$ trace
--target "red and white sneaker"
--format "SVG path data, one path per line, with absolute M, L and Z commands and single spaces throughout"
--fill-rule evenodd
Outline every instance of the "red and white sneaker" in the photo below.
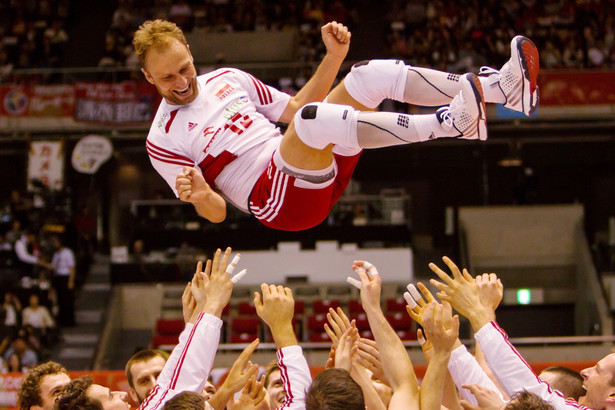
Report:
M 459 133 L 453 137 L 467 139 L 487 140 L 486 113 L 482 87 L 479 79 L 475 74 L 469 73 L 463 76 L 460 80 L 462 87 L 461 91 L 454 97 L 451 103 L 448 107 L 443 107 L 437 110 L 436 116 L 441 125 L 447 132 L 455 130 Z
M 511 57 L 499 71 L 489 67 L 481 67 L 479 76 L 488 76 L 495 75 L 494 79 L 498 84 L 506 98 L 505 107 L 524 113 L 530 117 L 538 106 L 539 98 L 537 80 L 539 69 L 539 53 L 533 42 L 527 38 L 522 36 L 515 36 L 511 42 Z

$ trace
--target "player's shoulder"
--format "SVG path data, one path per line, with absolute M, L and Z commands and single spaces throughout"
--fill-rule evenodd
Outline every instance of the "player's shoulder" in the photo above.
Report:
M 247 76 L 249 74 L 240 69 L 229 67 L 222 67 L 199 75 L 197 78 L 201 86 L 207 85 L 217 79 L 234 77 L 235 78 L 241 78 Z

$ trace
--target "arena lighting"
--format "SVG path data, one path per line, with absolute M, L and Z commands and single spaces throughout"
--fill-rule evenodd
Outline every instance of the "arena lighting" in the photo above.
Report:
M 530 289 L 518 289 L 516 293 L 517 295 L 517 303 L 521 305 L 526 305 L 530 304 L 532 297 L 532 293 Z

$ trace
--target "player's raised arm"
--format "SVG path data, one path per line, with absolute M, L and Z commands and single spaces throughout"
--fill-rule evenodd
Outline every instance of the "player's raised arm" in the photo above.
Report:
M 363 261 L 355 261 L 353 267 L 361 281 L 361 300 L 377 345 L 380 349 L 380 357 L 385 374 L 394 393 L 389 404 L 390 410 L 400 409 L 419 410 L 419 391 L 418 382 L 405 347 L 391 326 L 387 321 L 381 309 L 380 303 L 381 283 L 380 275 L 369 269 L 370 275 L 365 269 L 368 265 Z
M 297 111 L 306 104 L 312 102 L 323 101 L 331 89 L 349 49 L 351 34 L 347 27 L 340 23 L 334 21 L 328 23 L 321 27 L 322 39 L 327 51 L 322 61 L 313 75 L 297 94 L 291 98 L 287 107 L 280 118 L 281 122 L 290 122 Z

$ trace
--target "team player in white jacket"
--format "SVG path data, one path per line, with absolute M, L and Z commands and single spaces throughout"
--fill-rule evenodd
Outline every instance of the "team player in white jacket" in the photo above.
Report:
M 487 138 L 485 111 L 485 102 L 499 103 L 530 116 L 537 104 L 538 51 L 529 39 L 518 35 L 511 41 L 511 59 L 499 70 L 485 68 L 478 77 L 473 74 L 460 75 L 407 65 L 397 60 L 374 60 L 356 64 L 342 82 L 330 91 L 349 48 L 351 34 L 344 25 L 332 21 L 320 29 L 327 53 L 313 76 L 299 92 L 292 97 L 264 84 L 246 72 L 231 68 L 223 68 L 198 77 L 190 49 L 182 32 L 175 24 L 160 20 L 146 21 L 135 33 L 133 43 L 146 79 L 156 86 L 163 99 L 147 136 L 147 151 L 154 167 L 163 177 L 181 200 L 191 202 L 200 215 L 213 222 L 222 222 L 226 216 L 226 200 L 244 212 L 250 212 L 265 225 L 280 230 L 301 230 L 310 228 L 323 221 L 347 185 L 363 149 L 414 143 L 445 137 L 483 140 Z M 423 106 L 443 106 L 435 114 L 414 115 L 386 112 L 372 112 L 386 98 Z M 290 123 L 283 136 L 271 121 Z
M 192 288 L 195 302 L 188 314 L 189 320 L 179 339 L 179 343 L 173 350 L 156 382 L 156 386 L 138 409 L 151 410 L 161 409 L 168 400 L 183 391 L 202 392 L 213 364 L 219 341 L 222 324 L 221 316 L 223 308 L 228 304 L 234 284 L 227 266 L 231 251 L 228 247 L 223 254 L 218 248 L 212 261 L 208 261 L 204 273 L 200 273 L 201 269 L 197 268 L 197 274 L 202 276 L 201 285 Z M 69 409 L 77 405 L 100 405 L 104 410 L 130 408 L 127 392 L 111 391 L 107 387 L 92 383 L 91 379 L 78 378 L 72 381 L 65 389 L 55 405 L 58 410 Z M 246 368 L 244 384 L 256 371 L 256 366 Z
M 440 291 L 437 295 L 441 300 L 451 304 L 456 311 L 468 318 L 475 334 L 475 338 L 483 352 L 487 363 L 505 394 L 510 397 L 524 390 L 536 394 L 556 409 L 598 409 L 612 408 L 615 395 L 615 354 L 611 353 L 603 358 L 595 366 L 580 371 L 584 381 L 583 387 L 587 392 L 579 398 L 578 402 L 568 398 L 535 375 L 530 367 L 515 348 L 508 340 L 506 333 L 500 328 L 495 320 L 495 310 L 481 299 L 479 286 L 474 278 L 465 270 L 461 271 L 450 259 L 443 257 L 444 261 L 452 273 L 452 277 L 434 264 L 429 264 L 431 268 L 442 281 L 430 280 Z M 462 386 L 473 384 L 488 386 L 493 385 L 485 374 L 480 375 L 481 370 L 462 345 L 451 349 L 448 368 L 461 393 L 465 390 Z M 472 379 L 468 379 L 468 374 L 474 375 Z

